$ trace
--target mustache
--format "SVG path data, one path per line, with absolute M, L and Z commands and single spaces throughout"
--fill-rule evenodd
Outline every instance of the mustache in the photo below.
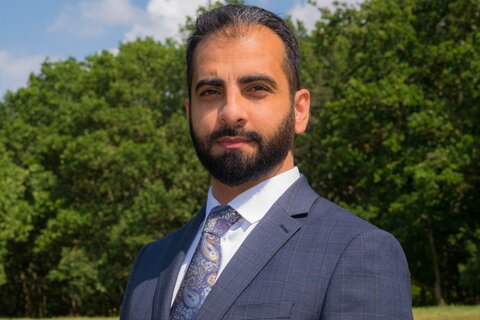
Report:
M 261 144 L 262 140 L 262 136 L 256 132 L 254 131 L 247 131 L 243 129 L 237 128 L 228 127 L 224 127 L 215 131 L 208 135 L 207 139 L 208 139 L 209 143 L 213 143 L 216 140 L 222 137 L 242 137 L 247 139 L 252 140 L 257 143 Z

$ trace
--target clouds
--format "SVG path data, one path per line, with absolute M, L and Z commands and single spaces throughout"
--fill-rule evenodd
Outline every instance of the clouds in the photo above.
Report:
M 146 8 L 140 8 L 135 6 L 128 0 L 87 0 L 64 6 L 57 18 L 49 29 L 54 32 L 65 32 L 82 37 L 104 37 L 109 30 L 122 26 L 127 30 L 124 34 L 122 40 L 131 41 L 139 37 L 151 36 L 162 41 L 168 37 L 180 39 L 179 26 L 184 23 L 187 15 L 193 16 L 199 6 L 208 4 L 208 0 L 186 0 L 182 1 L 170 0 L 149 0 Z
M 127 26 L 131 25 L 141 20 L 143 14 L 142 10 L 137 8 L 131 4 L 129 0 L 101 0 L 97 1 L 91 0 L 87 0 L 72 4 L 68 4 L 63 7 L 58 16 L 49 29 L 55 32 L 67 32 L 78 36 L 89 37 L 99 37 L 104 35 L 111 27 L 115 27 L 120 25 Z
M 320 16 L 320 14 L 318 10 L 313 6 L 307 3 L 303 4 L 301 4 L 297 3 L 290 12 L 290 14 L 294 20 L 298 20 L 303 22 L 304 26 L 309 30 L 313 29 L 316 21 L 317 21 Z
M 297 2 L 294 6 L 290 12 L 290 14 L 294 20 L 299 20 L 303 22 L 305 26 L 308 30 L 312 30 L 315 26 L 315 22 L 320 18 L 320 13 L 316 7 L 309 4 L 306 1 L 302 3 Z M 318 7 L 326 7 L 334 10 L 333 4 L 334 0 L 316 0 Z M 344 2 L 350 5 L 356 5 L 364 0 L 340 0 L 340 2 Z
M 0 50 L 0 99 L 6 93 L 7 89 L 12 91 L 16 90 L 20 87 L 26 85 L 30 73 L 40 71 L 41 64 L 45 59 L 45 55 L 36 55 L 30 56 L 14 57 L 8 50 Z
M 65 5 L 49 30 L 56 32 L 64 32 L 83 37 L 102 37 L 110 30 L 120 26 L 124 27 L 125 31 L 121 40 L 128 41 L 134 40 L 138 37 L 150 36 L 159 40 L 164 40 L 168 37 L 179 40 L 181 36 L 179 30 L 180 26 L 184 24 L 187 16 L 194 16 L 198 6 L 205 6 L 211 1 L 207 0 L 149 0 L 146 8 L 137 7 L 129 0 L 85 0 Z M 307 29 L 313 29 L 315 23 L 320 17 L 319 11 L 305 0 L 292 1 L 293 6 L 288 13 L 295 19 L 303 21 Z M 333 0 L 316 0 L 318 6 L 333 8 Z M 259 5 L 268 4 L 268 0 L 256 0 L 248 2 Z M 356 4 L 364 0 L 340 0 L 349 4 Z
M 196 13 L 196 9 L 200 6 L 204 6 L 208 4 L 208 0 L 190 0 L 186 1 L 162 0 L 150 0 L 145 11 L 142 15 L 142 19 L 135 22 L 130 30 L 125 35 L 125 40 L 131 41 L 138 37 L 151 36 L 162 41 L 168 37 L 176 39 L 180 39 L 179 27 L 185 23 L 187 16 L 192 16 Z

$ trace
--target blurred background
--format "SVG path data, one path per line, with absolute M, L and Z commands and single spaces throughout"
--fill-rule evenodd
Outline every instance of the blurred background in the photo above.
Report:
M 195 14 L 222 3 L 213 1 L 133 0 L 36 1 L 21 0 L 0 3 L 0 278 L 0 317 L 46 317 L 63 315 L 116 316 L 134 256 L 141 247 L 186 223 L 204 202 L 209 180 L 191 146 L 183 107 L 186 91 L 184 54 L 186 37 Z M 298 166 L 320 194 L 394 234 L 400 240 L 409 261 L 414 306 L 480 303 L 480 146 L 480 2 L 476 0 L 367 0 L 358 2 L 257 0 L 244 2 L 269 9 L 288 19 L 300 39 L 302 55 L 301 84 L 312 91 L 313 103 L 308 133 L 297 138 L 295 151 Z

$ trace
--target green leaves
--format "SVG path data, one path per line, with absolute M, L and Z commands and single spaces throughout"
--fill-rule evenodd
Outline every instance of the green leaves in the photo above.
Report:
M 468 238 L 473 237 L 478 244 L 480 240 L 474 233 L 479 228 L 478 209 L 478 149 L 479 133 L 477 121 L 479 117 L 478 83 L 480 78 L 478 70 L 480 48 L 478 44 L 480 7 L 478 1 L 365 1 L 359 10 L 339 6 L 335 12 L 322 11 L 323 15 L 312 35 L 307 54 L 321 63 L 308 73 L 321 73 L 320 83 L 308 83 L 306 87 L 320 86 L 325 90 L 316 92 L 316 101 L 325 101 L 313 111 L 314 122 L 310 129 L 311 138 L 302 141 L 301 152 L 302 166 L 319 190 L 329 198 L 345 204 L 358 214 L 394 233 L 402 242 L 410 262 L 413 280 L 420 293 L 414 297 L 414 302 L 421 304 L 434 302 L 426 297 L 434 297 L 438 301 L 462 302 L 478 300 L 478 291 L 464 291 L 458 287 L 459 275 L 458 266 L 475 256 L 476 249 L 464 250 Z
M 79 62 L 73 59 L 53 63 L 46 61 L 39 75 L 32 76 L 29 86 L 7 96 L 0 106 L 0 258 L 1 310 L 10 315 L 27 315 L 31 316 L 86 313 L 107 314 L 118 307 L 131 264 L 137 251 L 145 244 L 175 229 L 190 219 L 203 202 L 208 179 L 200 166 L 190 145 L 187 120 L 184 114 L 183 102 L 185 97 L 183 47 L 173 42 L 162 44 L 149 39 L 120 45 L 118 56 L 104 51 Z M 45 300 L 52 301 L 46 309 Z

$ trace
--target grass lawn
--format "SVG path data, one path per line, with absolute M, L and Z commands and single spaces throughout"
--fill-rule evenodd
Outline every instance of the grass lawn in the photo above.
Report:
M 480 305 L 475 306 L 459 306 L 437 307 L 432 307 L 414 308 L 413 312 L 415 320 L 480 320 Z M 114 320 L 119 318 L 113 317 L 77 318 L 70 317 L 60 317 L 56 318 L 49 318 L 48 320 Z M 27 318 L 15 318 L 15 320 L 34 320 Z M 0 320 L 9 320 L 4 318 L 0 318 Z M 36 320 L 46 320 L 48 319 L 33 319 Z
M 475 306 L 456 306 L 440 307 L 436 307 L 414 308 L 414 319 L 417 320 L 476 320 L 480 319 L 480 305 Z

